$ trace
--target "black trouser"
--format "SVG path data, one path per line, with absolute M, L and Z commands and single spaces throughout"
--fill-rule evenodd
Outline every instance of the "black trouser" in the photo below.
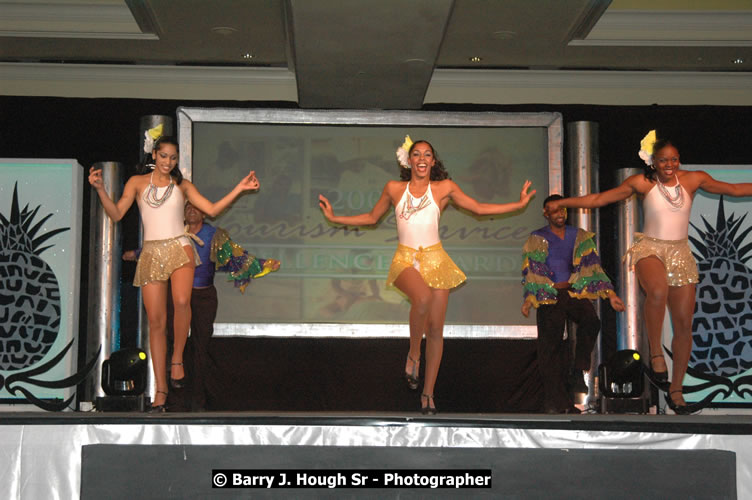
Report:
M 557 304 L 539 306 L 536 314 L 538 333 L 537 351 L 539 371 L 542 380 L 544 392 L 544 411 L 562 411 L 573 406 L 572 395 L 568 387 L 570 360 L 569 334 L 566 341 L 563 337 L 566 321 L 570 320 L 577 323 L 574 370 L 588 370 L 590 365 L 590 356 L 600 328 L 600 321 L 590 300 L 570 297 L 567 289 L 559 289 Z
M 206 288 L 196 288 L 192 289 L 191 306 L 191 331 L 189 339 L 192 345 L 191 356 L 188 367 L 187 374 L 190 378 L 192 387 L 191 394 L 191 407 L 192 411 L 206 409 L 206 397 L 210 392 L 213 361 L 209 355 L 209 342 L 213 333 L 213 325 L 216 317 L 218 304 L 216 288 L 212 285 Z

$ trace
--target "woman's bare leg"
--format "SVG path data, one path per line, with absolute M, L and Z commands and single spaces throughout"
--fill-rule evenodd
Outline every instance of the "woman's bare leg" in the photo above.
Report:
M 684 377 L 686 373 L 692 349 L 692 322 L 695 305 L 695 298 L 696 284 L 674 287 L 669 287 L 668 304 L 673 328 L 672 351 L 673 355 L 672 380 L 669 390 L 671 398 L 675 404 L 680 405 L 686 404 L 681 392 Z
M 635 267 L 638 280 L 646 295 L 643 309 L 650 351 L 650 363 L 654 371 L 659 372 L 666 371 L 667 366 L 663 357 L 652 357 L 663 354 L 662 341 L 662 330 L 669 293 L 665 267 L 662 261 L 656 257 L 650 256 L 638 261 Z
M 189 246 L 185 246 L 184 249 L 189 257 L 189 263 L 175 270 L 170 277 L 174 314 L 173 332 L 174 338 L 170 372 L 173 379 L 180 380 L 185 377 L 183 362 L 183 353 L 189 333 L 191 318 L 191 311 L 190 304 L 194 273 L 193 249 Z
M 147 315 L 149 327 L 149 342 L 157 392 L 153 396 L 153 406 L 163 405 L 166 401 L 168 389 L 166 365 L 166 354 L 167 350 L 166 337 L 166 315 L 167 281 L 157 281 L 148 283 L 142 287 L 142 296 Z
M 413 268 L 408 268 L 402 271 L 394 283 L 397 288 L 407 295 L 411 305 L 409 316 L 410 342 L 408 357 L 405 366 L 405 372 L 409 374 L 415 370 L 416 375 L 420 357 L 420 347 L 423 335 L 426 330 L 432 296 L 431 288 L 426 285 L 418 271 Z
M 425 379 L 424 383 L 423 394 L 433 396 L 435 384 L 438 374 L 443 353 L 443 331 L 445 320 L 449 294 L 449 290 L 441 289 L 431 289 L 432 296 L 430 306 L 428 321 L 428 327 L 426 331 L 426 358 Z M 422 398 L 421 405 L 424 406 L 435 407 L 434 403 L 432 398 Z

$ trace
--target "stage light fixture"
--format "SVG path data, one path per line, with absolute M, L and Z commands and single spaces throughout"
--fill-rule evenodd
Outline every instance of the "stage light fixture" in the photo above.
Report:
M 644 379 L 641 358 L 639 352 L 632 350 L 622 350 L 616 352 L 608 361 L 599 366 L 599 383 L 602 395 L 611 398 L 638 398 L 642 396 Z
M 109 359 L 103 362 L 102 371 L 102 389 L 109 396 L 137 396 L 143 394 L 146 388 L 147 370 L 148 366 L 146 353 L 142 350 L 137 348 L 126 348 L 112 353 Z

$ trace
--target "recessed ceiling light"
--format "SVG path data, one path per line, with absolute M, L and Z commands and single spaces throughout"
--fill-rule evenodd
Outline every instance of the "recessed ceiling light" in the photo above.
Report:
M 246 53 L 242 55 L 242 58 L 248 60 L 255 58 L 255 55 L 251 53 Z
M 514 31 L 508 30 L 499 30 L 494 32 L 493 32 L 491 36 L 495 39 L 511 39 L 515 38 L 518 34 Z
M 238 32 L 238 29 L 232 27 L 222 26 L 219 26 L 211 28 L 211 31 L 216 34 L 224 36 L 228 36 Z
M 732 61 L 734 65 L 735 64 L 742 64 L 744 63 L 744 59 L 740 58 L 736 58 Z
M 469 58 L 470 62 L 477 63 L 478 63 L 482 61 L 482 58 L 478 56 L 473 56 Z

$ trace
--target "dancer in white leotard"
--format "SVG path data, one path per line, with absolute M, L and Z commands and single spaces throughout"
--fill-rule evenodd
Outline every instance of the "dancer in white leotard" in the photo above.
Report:
M 259 185 L 253 170 L 224 197 L 215 204 L 203 197 L 192 183 L 183 179 L 178 166 L 178 144 L 172 137 L 160 137 L 154 144 L 151 156 L 155 164 L 152 172 L 133 176 L 127 181 L 120 199 L 113 203 L 103 186 L 101 170 L 90 169 L 89 182 L 96 190 L 105 212 L 115 221 L 120 221 L 136 199 L 140 210 L 144 231 L 144 244 L 137 266 L 134 285 L 141 287 L 149 324 L 149 340 L 156 385 L 152 406 L 152 411 L 165 411 L 168 390 L 166 360 L 166 322 L 167 280 L 170 279 L 175 312 L 174 317 L 174 341 L 170 373 L 170 385 L 175 388 L 182 388 L 185 375 L 183 364 L 183 352 L 188 335 L 191 317 L 190 304 L 195 259 L 194 252 L 184 231 L 183 214 L 186 199 L 207 215 L 216 216 L 231 204 L 244 191 L 258 189 Z
M 434 389 L 443 350 L 443 328 L 450 289 L 465 281 L 465 276 L 444 251 L 439 240 L 438 227 L 440 214 L 451 200 L 458 206 L 476 214 L 500 214 L 515 211 L 525 207 L 536 191 L 529 191 L 531 182 L 525 182 L 518 202 L 504 204 L 480 203 L 466 194 L 451 180 L 430 143 L 425 141 L 404 144 L 402 148 L 406 157 L 401 160 L 401 181 L 391 181 L 386 184 L 378 201 L 370 212 L 352 216 L 335 216 L 328 199 L 319 194 L 319 202 L 325 217 L 333 223 L 360 226 L 377 224 L 391 204 L 395 206 L 399 244 L 390 268 L 387 280 L 408 296 L 411 303 L 410 316 L 410 346 L 404 371 L 409 387 L 417 390 L 420 358 L 420 347 L 424 331 L 426 335 L 426 363 L 423 390 L 421 396 L 421 411 L 425 414 L 435 414 Z
M 420 275 L 430 288 L 443 289 L 451 289 L 465 281 L 466 276 L 453 262 L 442 248 L 439 236 L 439 222 L 441 211 L 433 196 L 430 182 L 422 197 L 414 197 L 410 191 L 412 181 L 408 182 L 400 199 L 395 208 L 399 244 L 387 277 L 387 285 L 392 285 L 406 268 L 413 267 Z
M 651 131 L 642 142 L 641 156 L 647 164 L 645 173 L 628 177 L 619 187 L 600 193 L 555 201 L 552 210 L 560 207 L 579 208 L 595 208 L 626 199 L 635 193 L 643 198 L 644 217 L 645 221 L 643 233 L 637 233 L 635 243 L 625 256 L 635 268 L 639 282 L 645 293 L 644 315 L 649 344 L 651 377 L 668 391 L 667 403 L 676 413 L 685 414 L 691 413 L 696 409 L 685 403 L 682 392 L 682 384 L 688 365 L 692 347 L 692 320 L 695 304 L 695 286 L 698 281 L 697 267 L 687 241 L 690 211 L 694 194 L 699 189 L 715 194 L 734 196 L 752 196 L 752 183 L 731 184 L 715 180 L 706 172 L 680 170 L 679 151 L 669 140 L 655 140 L 655 132 Z M 662 327 L 666 305 L 670 310 L 673 329 L 672 351 L 673 365 L 670 384 L 661 342 Z

